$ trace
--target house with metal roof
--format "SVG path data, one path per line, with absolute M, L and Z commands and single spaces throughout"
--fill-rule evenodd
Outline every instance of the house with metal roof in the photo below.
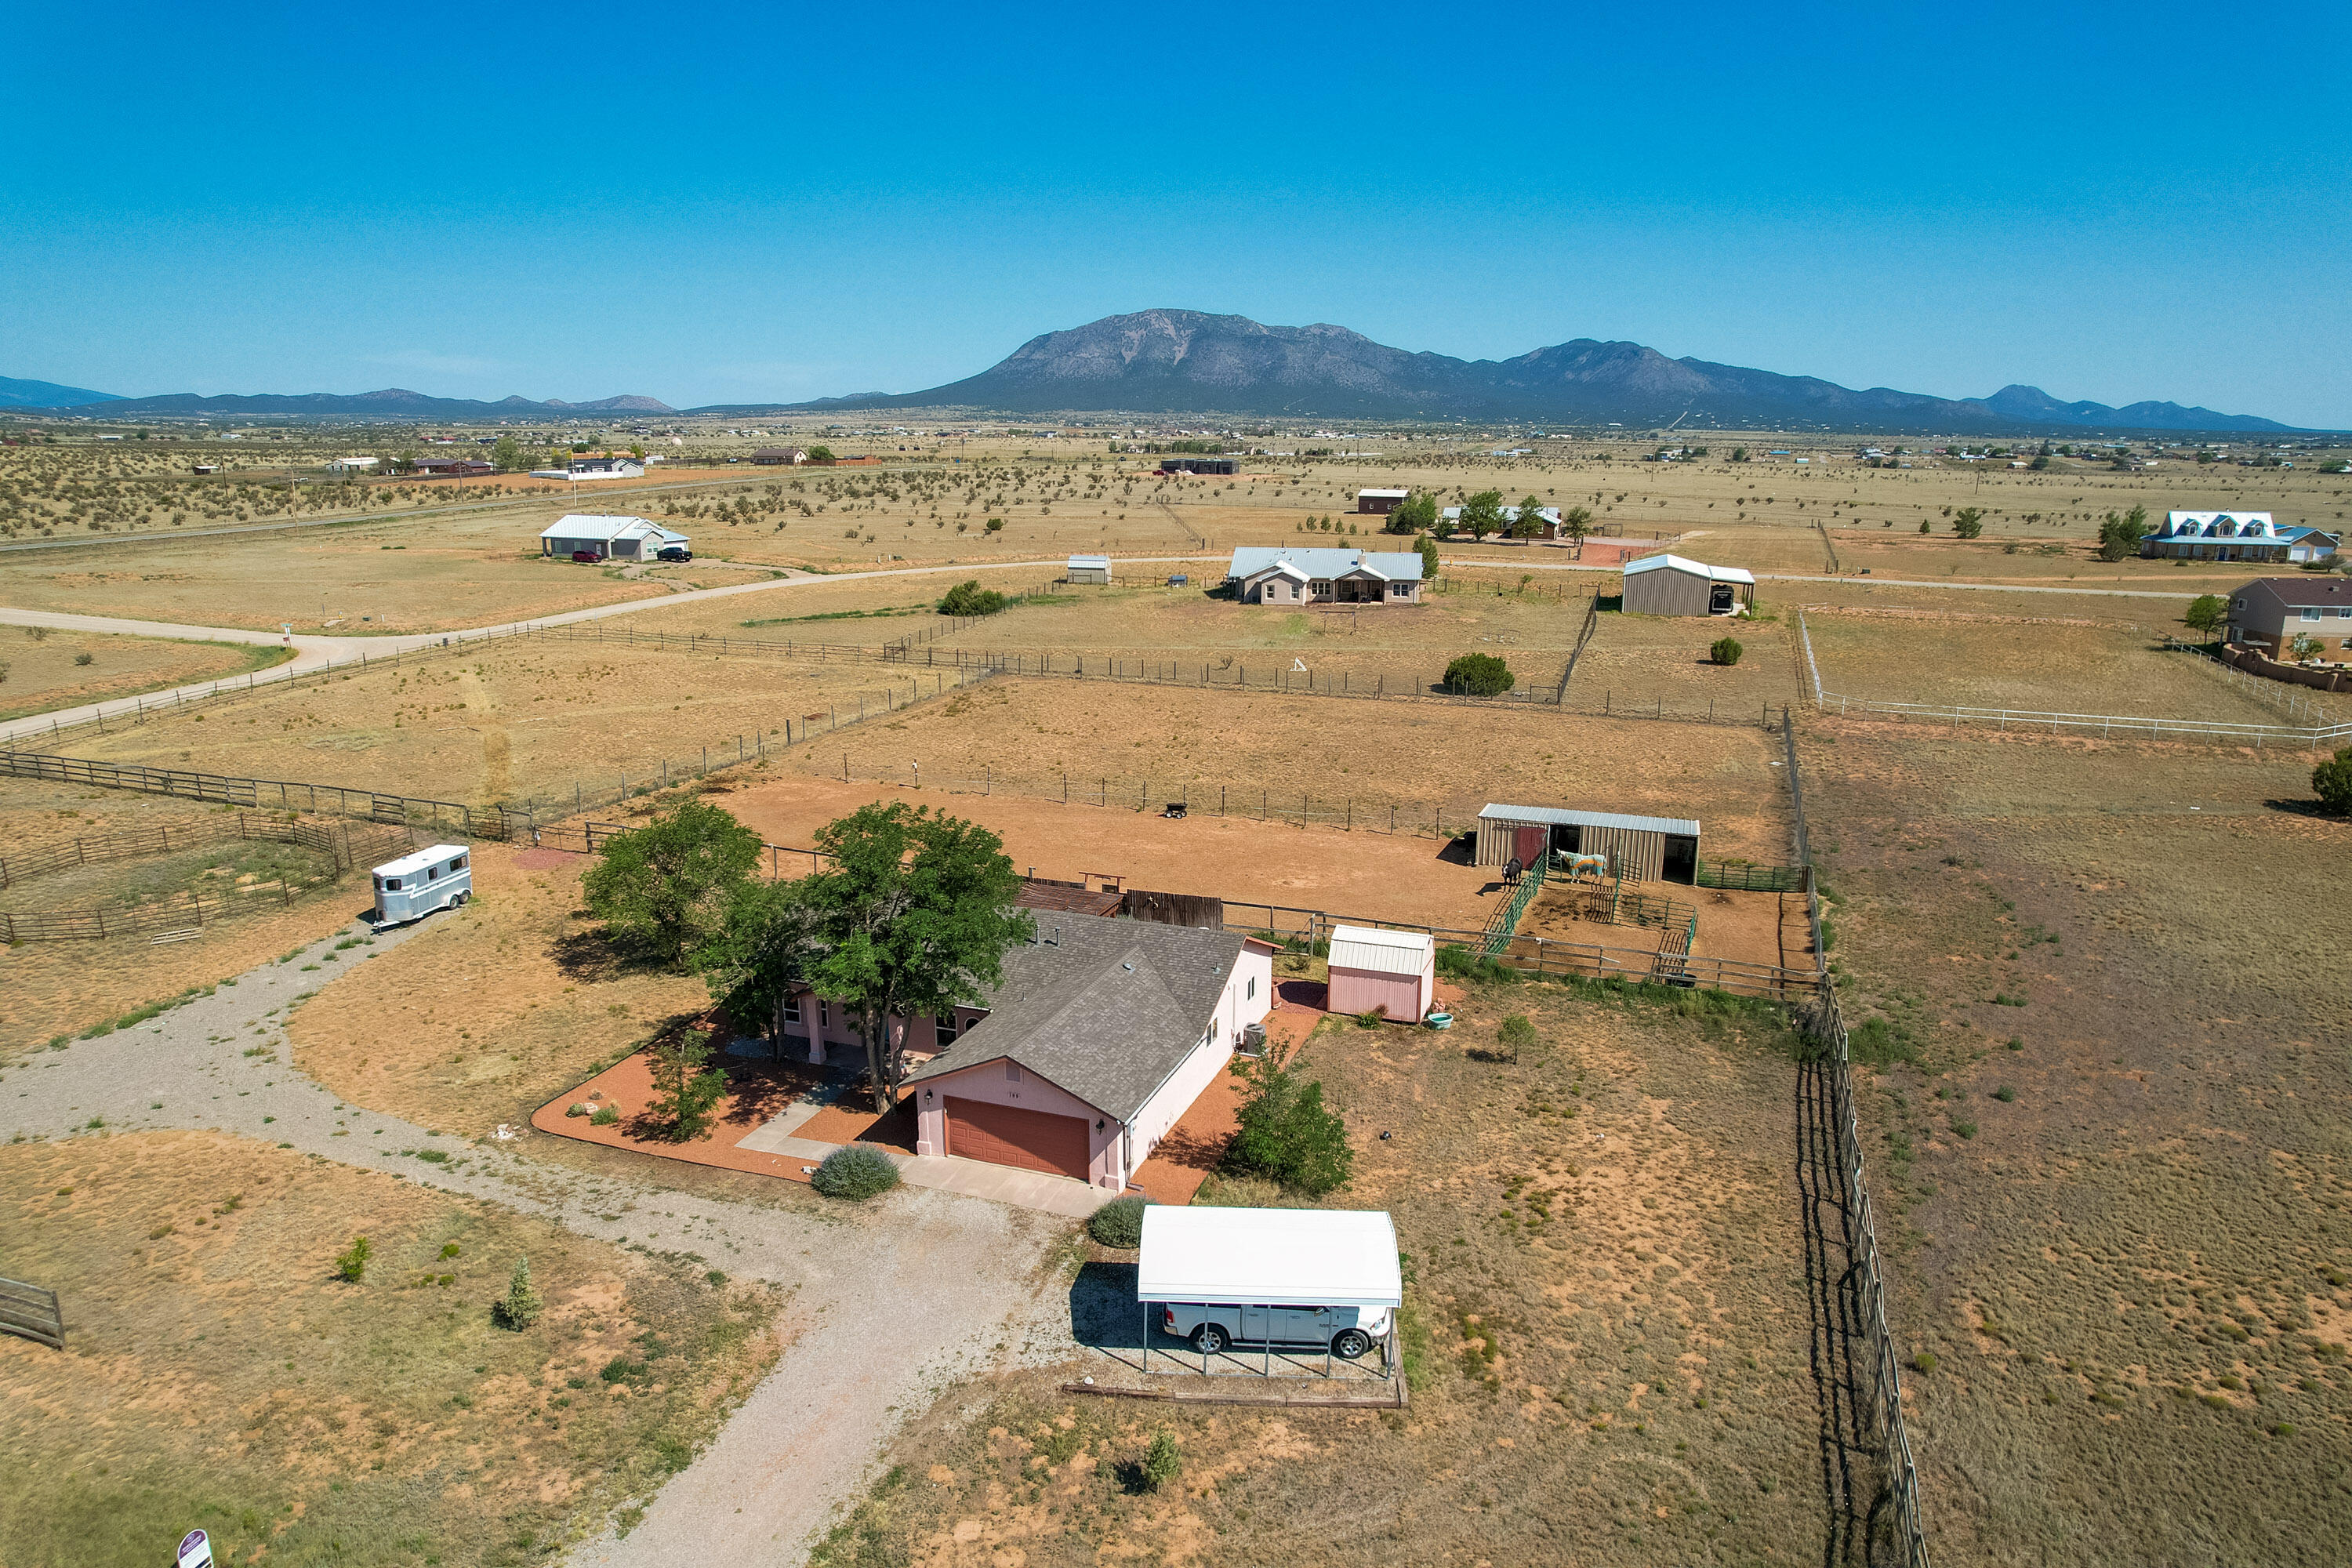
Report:
M 1550 540 L 1560 538 L 1562 526 L 1560 509 L 1556 507 L 1538 508 L 1535 522 L 1525 535 L 1517 532 L 1521 510 L 1518 506 L 1511 505 L 1500 508 L 1503 533 L 1507 536 L 1528 537 Z M 1440 532 L 1451 533 L 1458 528 L 1463 509 L 1457 506 L 1442 509 Z
M 937 1050 L 905 1079 L 916 1109 L 917 1151 L 1055 1173 L 1120 1192 L 1192 1102 L 1225 1068 L 1246 1027 L 1262 1020 L 1273 1004 L 1272 947 L 1257 940 L 1216 931 L 1073 913 L 1037 917 L 1037 939 L 1003 955 L 1002 980 L 984 1004 L 908 1033 L 930 1033 Z
M 2142 557 L 2299 563 L 2325 560 L 2337 552 L 2341 536 L 2305 525 L 2277 525 L 2271 512 L 2168 511 L 2165 523 L 2141 540 L 2138 552 Z
M 1423 561 L 1418 552 L 1371 552 L 1348 547 L 1240 547 L 1234 551 L 1226 578 L 1239 601 L 1249 604 L 1313 605 L 1419 604 L 1423 586 Z
M 645 518 L 628 515 L 567 514 L 541 531 L 542 555 L 565 560 L 579 552 L 593 552 L 602 559 L 654 561 L 664 549 L 691 550 L 688 536 L 667 529 Z
M 1664 552 L 1625 564 L 1621 609 L 1626 613 L 1689 616 L 1738 615 L 1753 604 L 1756 579 L 1750 572 L 1741 568 L 1713 565 Z
M 1695 883 L 1701 827 L 1699 821 L 1555 807 L 1488 804 L 1479 812 L 1475 864 L 1498 867 L 1515 859 L 1523 867 L 1537 865 L 1546 854 L 1605 856 L 1607 875 L 1626 881 L 1663 880 Z

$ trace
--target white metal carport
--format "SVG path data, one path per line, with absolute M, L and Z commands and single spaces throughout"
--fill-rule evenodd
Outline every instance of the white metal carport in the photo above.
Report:
M 1144 1312 L 1145 1371 L 1150 1371 L 1153 1306 L 1172 1303 L 1384 1308 L 1390 1310 L 1390 1330 L 1382 1347 L 1388 1377 L 1397 1374 L 1396 1316 L 1402 1304 L 1402 1268 L 1392 1219 L 1388 1212 L 1166 1206 L 1152 1204 L 1143 1211 L 1137 1292 Z M 1265 1350 L 1265 1371 L 1271 1373 L 1274 1352 L 1270 1342 Z

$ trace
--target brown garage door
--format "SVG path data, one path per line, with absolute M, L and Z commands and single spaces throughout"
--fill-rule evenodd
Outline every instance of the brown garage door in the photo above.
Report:
M 1087 1124 L 1085 1120 L 1003 1105 L 949 1097 L 946 1102 L 949 1154 L 1087 1180 L 1088 1161 Z

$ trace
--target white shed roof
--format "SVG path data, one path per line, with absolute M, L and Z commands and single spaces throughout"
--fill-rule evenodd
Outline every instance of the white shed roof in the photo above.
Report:
M 1143 1210 L 1138 1294 L 1140 1300 L 1378 1308 L 1402 1305 L 1402 1277 L 1394 1226 L 1387 1212 L 1151 1205 Z
M 1633 815 L 1574 810 L 1561 808 L 1489 804 L 1479 812 L 1479 819 L 1601 827 L 1696 837 L 1700 833 L 1700 824 L 1695 819 L 1671 819 Z
M 1418 975 L 1427 971 L 1433 961 L 1433 938 L 1428 933 L 1340 926 L 1331 931 L 1328 962 L 1331 966 L 1397 974 Z
M 597 514 L 567 514 L 541 531 L 541 539 L 592 539 L 607 541 L 623 537 L 640 537 L 649 534 L 663 534 L 668 531 L 647 519 L 632 515 Z
M 1716 566 L 1667 553 L 1643 558 L 1623 567 L 1623 575 L 1631 576 L 1656 570 L 1675 570 L 1714 581 L 1754 585 L 1756 580 L 1751 573 L 1742 568 Z
M 1409 498 L 1411 491 L 1405 489 L 1393 489 L 1371 488 L 1360 489 L 1357 493 L 1360 498 L 1391 499 L 1402 500 Z
M 415 851 L 408 855 L 373 868 L 373 875 L 397 877 L 421 873 L 429 866 L 468 853 L 466 845 L 439 844 Z
M 1071 555 L 1067 561 L 1067 569 L 1090 569 L 1108 570 L 1111 564 L 1108 557 L 1098 555 Z

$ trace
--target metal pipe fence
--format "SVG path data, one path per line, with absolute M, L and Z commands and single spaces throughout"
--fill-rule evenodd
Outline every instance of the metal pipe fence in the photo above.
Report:
M 1888 1321 L 1884 1264 L 1877 1239 L 1853 1093 L 1849 1038 L 1823 946 L 1819 890 L 1812 868 L 1793 725 L 1784 723 L 1785 758 L 1790 781 L 1797 860 L 1805 872 L 1805 899 L 1817 971 L 1810 1005 L 1798 1010 L 1799 1025 L 1821 1054 L 1830 1091 L 1841 1166 L 1836 1188 L 1843 1206 L 1850 1266 L 1839 1284 L 1862 1324 L 1865 1343 L 1866 1407 L 1894 1512 L 1902 1562 L 1909 1568 L 1928 1568 L 1919 1479 L 1903 1408 L 1898 1357 Z

